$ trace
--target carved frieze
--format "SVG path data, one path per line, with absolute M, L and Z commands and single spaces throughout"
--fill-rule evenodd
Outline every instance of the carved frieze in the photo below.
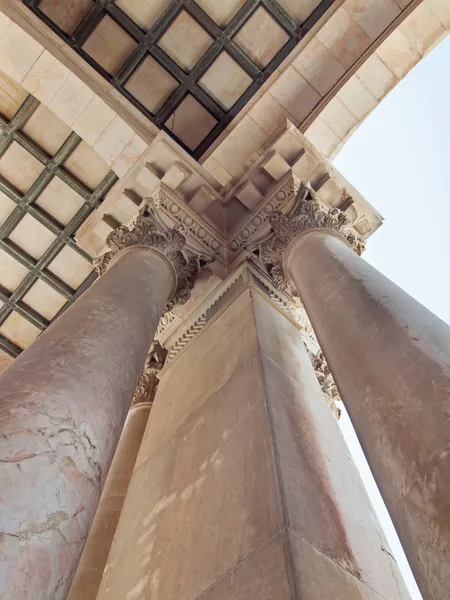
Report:
M 143 403 L 153 403 L 159 381 L 158 378 L 158 373 L 163 369 L 167 355 L 167 350 L 162 347 L 159 342 L 154 341 L 147 357 L 145 365 L 137 386 L 132 402 L 132 406 Z
M 132 227 L 121 226 L 110 234 L 107 239 L 108 252 L 95 260 L 95 268 L 100 275 L 105 273 L 113 257 L 123 249 L 133 246 L 143 246 L 152 248 L 164 255 L 173 266 L 177 276 L 177 288 L 174 295 L 166 306 L 164 312 L 170 312 L 174 306 L 186 303 L 190 298 L 196 277 L 205 263 L 212 259 L 196 253 L 187 247 L 185 233 L 180 229 L 168 227 L 158 214 L 153 203 L 150 201 L 143 214 L 139 215 Z
M 279 310 L 292 320 L 307 337 L 317 346 L 317 342 L 305 310 L 298 301 L 294 300 L 274 287 L 269 277 L 264 273 L 251 261 L 246 261 L 202 303 L 200 307 L 190 315 L 189 319 L 171 335 L 167 342 L 167 346 L 169 351 L 166 362 L 166 369 L 186 349 L 210 322 L 241 293 L 250 286 L 261 290 Z
M 266 237 L 257 244 L 256 248 L 259 258 L 263 264 L 267 265 L 269 272 L 276 287 L 294 297 L 298 296 L 297 292 L 285 276 L 283 268 L 283 260 L 286 250 L 291 242 L 300 234 L 309 229 L 324 228 L 339 232 L 357 253 L 361 254 L 365 248 L 364 243 L 351 229 L 351 221 L 343 211 L 337 208 L 327 208 L 319 201 L 315 192 L 307 183 L 300 184 L 295 202 L 290 212 L 286 215 L 279 211 L 270 215 L 269 219 L 271 231 Z
M 156 207 L 164 213 L 189 235 L 204 252 L 214 255 L 215 259 L 226 265 L 226 240 L 221 236 L 198 215 L 181 199 L 172 191 L 164 185 L 160 185 L 157 191 L 153 194 L 152 199 Z

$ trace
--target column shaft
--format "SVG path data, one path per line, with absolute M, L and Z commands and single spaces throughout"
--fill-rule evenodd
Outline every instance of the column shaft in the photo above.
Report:
M 97 600 L 282 600 L 300 599 L 305 600 L 404 600 L 408 597 L 331 410 L 327 406 L 303 344 L 299 329 L 253 288 L 246 288 L 222 313 L 199 334 L 185 352 L 162 373 L 149 424 L 144 436 Z
M 151 403 L 141 403 L 133 406 L 130 410 L 111 465 L 94 519 L 67 600 L 95 600 L 109 553 L 131 477 L 151 409 Z
M 395 524 L 425 600 L 449 600 L 450 591 L 450 328 L 444 323 L 352 251 L 341 239 L 324 231 L 308 231 L 296 239 L 287 251 L 284 268 L 300 294 L 379 486 Z
M 0 525 L 2 544 L 0 559 L 0 595 L 4 598 L 26 598 L 30 600 L 64 600 L 87 535 L 119 436 L 160 317 L 174 287 L 173 269 L 163 255 L 150 249 L 133 247 L 119 253 L 107 272 L 29 348 L 0 377 L 0 478 L 1 500 Z

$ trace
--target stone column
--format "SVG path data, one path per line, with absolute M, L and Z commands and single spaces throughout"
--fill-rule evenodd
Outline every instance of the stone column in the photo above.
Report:
M 161 315 L 175 301 L 184 301 L 188 296 L 194 274 L 199 265 L 198 259 L 184 252 L 184 237 L 175 230 L 164 230 L 152 209 L 148 216 L 140 217 L 132 231 L 122 227 L 111 235 L 108 241 L 111 251 L 100 261 L 99 268 L 106 273 L 28 349 L 0 376 L 0 485 L 1 495 L 0 528 L 2 539 L 0 559 L 0 597 L 57 600 L 65 598 L 91 523 L 117 442 Z
M 280 287 L 295 287 L 301 297 L 391 515 L 425 600 L 449 600 L 450 590 L 450 328 L 360 257 L 361 245 L 352 233 L 345 215 L 336 210 L 327 211 L 314 198 L 299 197 L 290 217 L 278 215 L 272 219 L 274 237 L 261 248 L 261 257 L 273 271 Z M 284 255 L 284 279 L 281 265 Z
M 303 344 L 299 328 L 273 305 L 255 284 L 243 281 L 246 273 L 230 278 L 197 316 L 195 328 L 190 322 L 172 347 L 181 352 L 170 360 L 161 375 L 158 391 L 121 515 L 97 600 L 285 600 L 406 600 L 408 596 L 347 449 L 336 420 L 325 401 Z
M 142 373 L 110 468 L 95 516 L 67 600 L 96 600 L 97 594 L 122 508 L 155 395 L 158 382 L 157 374 L 163 368 L 166 352 L 158 342 L 154 342 Z

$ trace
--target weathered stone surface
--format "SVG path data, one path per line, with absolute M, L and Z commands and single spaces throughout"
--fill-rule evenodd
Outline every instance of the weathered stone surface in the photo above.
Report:
M 3 598 L 35 600 L 61 600 L 65 597 L 87 535 L 118 439 L 161 314 L 174 286 L 173 273 L 162 256 L 147 249 L 132 249 L 123 253 L 104 277 L 99 280 L 27 350 L 0 377 L 0 477 L 1 497 L 0 528 L 2 539 L 0 558 L 0 589 Z
M 95 600 L 101 580 L 126 494 L 151 408 L 151 404 L 141 402 L 130 408 L 105 484 L 95 516 L 68 596 L 66 600 Z
M 99 592 L 98 600 L 149 599 L 155 600 L 237 599 L 289 599 L 295 596 L 294 586 L 317 593 L 304 598 L 326 598 L 334 572 L 343 572 L 334 599 L 407 600 L 394 562 L 382 548 L 387 548 L 355 468 L 350 459 L 334 416 L 327 406 L 302 342 L 299 329 L 255 290 L 247 288 L 197 336 L 181 357 L 162 372 L 161 381 Z M 290 539 L 294 534 L 303 540 L 311 555 L 307 569 Z M 329 569 L 323 587 L 318 571 Z
M 391 514 L 425 600 L 444 600 L 450 596 L 450 455 L 450 418 L 448 408 L 450 381 L 450 328 L 443 322 L 358 256 L 343 241 L 324 231 L 307 232 L 296 240 L 285 259 L 285 271 L 300 293 L 322 348 L 341 392 L 378 484 Z

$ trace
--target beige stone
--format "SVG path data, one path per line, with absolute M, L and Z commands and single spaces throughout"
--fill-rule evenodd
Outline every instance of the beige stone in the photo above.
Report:
M 36 200 L 36 204 L 45 210 L 45 211 L 60 223 L 66 225 L 82 206 L 84 202 L 83 198 L 76 193 L 73 189 L 56 176 L 50 182 Z
M 134 136 L 134 131 L 121 117 L 116 116 L 101 135 L 93 147 L 95 151 L 105 162 L 109 167 L 114 162 Z
M 155 114 L 170 95 L 178 86 L 178 82 L 155 60 L 151 57 L 147 56 L 132 76 L 125 86 L 128 91 L 146 108 Z
M 309 152 L 304 151 L 301 155 L 292 165 L 292 169 L 293 173 L 297 176 L 299 180 L 304 181 L 310 181 L 311 175 L 316 169 L 318 165 L 317 159 Z
M 6 119 L 11 120 L 27 97 L 27 93 L 23 88 L 4 73 L 0 72 L 0 112 Z
M 197 335 L 193 334 L 190 346 L 161 375 L 159 387 L 131 481 L 97 600 L 132 598 L 135 591 L 154 600 L 203 598 L 210 600 L 289 600 L 297 588 L 308 598 L 408 599 L 393 559 L 380 547 L 386 544 L 333 415 L 325 403 L 296 326 L 255 290 L 246 289 Z M 308 549 L 304 559 L 290 536 L 300 538 Z M 286 563 L 291 567 L 291 579 L 286 577 Z M 339 580 L 336 571 L 344 572 Z
M 72 130 L 49 109 L 45 105 L 41 104 L 23 127 L 22 131 L 47 153 L 53 157 L 69 136 Z
M 263 199 L 263 196 L 253 183 L 249 181 L 245 181 L 236 191 L 236 196 L 240 202 L 246 206 L 250 211 L 254 210 L 258 206 L 259 206 Z
M 34 325 L 19 314 L 15 312 L 12 312 L 3 323 L 0 327 L 0 332 L 22 348 L 26 348 L 37 338 L 41 331 Z
M 0 12 L 0 40 L 10 26 L 12 22 L 10 18 L 5 15 L 4 13 Z
M 110 170 L 108 165 L 98 153 L 87 144 L 85 142 L 81 142 L 76 149 L 66 161 L 64 165 L 66 169 L 90 189 L 93 190 L 104 178 Z
M 42 0 L 40 3 L 39 8 L 57 25 L 64 31 L 69 34 L 72 34 L 81 22 L 93 5 L 93 0 L 69 0 L 63 3 L 61 0 Z
M 145 31 L 151 28 L 151 27 L 164 11 L 170 4 L 171 0 L 153 0 L 150 2 L 142 2 L 142 0 L 116 0 L 116 4 L 129 16 Z
M 265 68 L 272 59 L 281 49 L 289 39 L 288 35 L 261 5 L 256 10 L 234 38 L 234 40 L 249 57 L 261 68 Z
M 267 135 L 247 114 L 242 120 L 219 146 L 212 155 L 215 160 L 229 173 L 233 176 L 242 173 L 245 163 L 253 153 L 255 153 L 267 138 Z
M 358 78 L 352 77 L 343 87 L 338 93 L 337 97 L 357 119 L 361 120 L 367 116 L 377 105 L 377 101 L 374 97 Z
M 131 140 L 115 160 L 111 168 L 119 177 L 123 177 L 133 166 L 137 160 L 143 153 L 147 147 L 147 144 L 143 141 L 141 137 L 135 134 Z
M 222 185 L 226 185 L 230 180 L 232 176 L 211 156 L 201 165 L 206 169 L 207 173 L 208 172 Z
M 250 110 L 248 114 L 266 134 L 271 135 L 281 124 L 287 120 L 294 123 L 296 120 L 268 91 L 260 98 Z
M 9 236 L 9 239 L 37 261 L 40 258 L 53 242 L 56 238 L 55 234 L 48 229 L 29 214 L 25 214 L 21 220 Z
M 377 100 L 381 100 L 397 83 L 398 81 L 396 77 L 392 72 L 381 60 L 376 54 L 371 55 L 357 71 L 356 76 L 369 91 Z
M 371 45 L 371 40 L 356 23 L 343 8 L 339 8 L 333 16 L 327 21 L 323 27 L 317 34 L 317 38 L 329 51 L 341 65 L 346 69 L 350 68 L 363 53 Z
M 130 408 L 102 493 L 92 526 L 73 582 L 67 600 L 95 600 L 120 515 L 139 449 L 146 426 L 151 408 L 151 404 L 142 402 Z
M 41 55 L 23 80 L 22 84 L 24 88 L 42 102 L 47 105 L 67 79 L 71 71 L 45 50 Z
M 77 119 L 73 124 L 72 129 L 90 145 L 93 146 L 105 130 L 111 123 L 117 114 L 99 97 L 95 96 L 89 103 Z
M 0 160 L 0 175 L 2 176 L 21 192 L 25 194 L 44 169 L 44 166 L 21 146 L 17 142 L 13 142 L 7 150 Z
M 431 11 L 440 21 L 447 30 L 450 30 L 450 4 L 445 0 L 426 0 L 425 3 Z
M 398 28 L 386 39 L 376 51 L 376 54 L 382 61 L 394 74 L 399 79 L 403 78 L 421 58 L 419 53 L 413 45 Z
M 349 133 L 349 132 L 359 124 L 358 120 L 342 102 L 339 97 L 335 97 L 329 102 L 321 112 L 320 117 L 337 135 L 340 139 L 344 139 Z
M 296 69 L 312 86 L 322 96 L 329 92 L 331 89 L 345 73 L 345 69 L 332 55 L 319 40 L 315 36 L 293 62 L 293 65 Z
M 72 72 L 61 86 L 58 91 L 49 103 L 49 108 L 65 123 L 71 127 L 81 114 L 92 99 L 95 94 L 78 78 Z
M 75 290 L 82 284 L 92 271 L 93 269 L 92 265 L 71 248 L 67 246 L 65 246 L 48 267 L 50 271 Z
M 246 0 L 221 0 L 220 2 L 208 0 L 197 0 L 197 3 L 220 27 L 225 28 L 229 22 L 242 7 Z
M 0 226 L 4 223 L 8 217 L 15 209 L 16 205 L 10 198 L 0 191 Z
M 174 163 L 161 179 L 161 183 L 168 187 L 170 189 L 174 190 L 190 176 L 193 173 L 184 166 L 183 163 L 179 162 Z
M 398 5 L 394 0 L 346 0 L 344 5 L 346 11 L 350 16 L 369 37 L 372 40 L 376 40 L 382 32 L 386 30 L 391 23 L 397 18 L 401 11 Z
M 15 259 L 2 249 L 0 249 L 0 263 L 1 267 L 0 272 L 0 283 L 11 292 L 14 292 L 15 290 L 25 277 L 28 272 L 27 268 L 22 265 Z
M 284 72 L 271 88 L 270 93 L 295 119 L 294 124 L 298 125 L 304 120 L 317 104 L 320 100 L 320 96 L 300 74 L 295 68 L 291 66 Z
M 0 373 L 4 371 L 7 367 L 11 365 L 11 364 L 14 360 L 12 357 L 2 350 L 0 350 Z
M 290 170 L 290 166 L 283 157 L 274 150 L 261 164 L 261 168 L 265 170 L 275 181 L 280 181 Z
M 104 69 L 109 73 L 113 75 L 117 73 L 122 65 L 137 46 L 137 42 L 114 20 L 109 15 L 105 15 L 84 44 L 82 49 L 87 53 Z
M 223 51 L 214 62 L 199 81 L 200 86 L 205 90 L 220 104 L 226 109 L 230 109 L 249 86 L 252 82 L 251 78 L 231 57 L 227 52 Z
M 0 58 L 1 70 L 15 81 L 20 84 L 44 50 L 42 46 L 13 22 L 3 34 L 0 40 Z
M 321 118 L 317 117 L 314 121 L 308 128 L 305 133 L 306 138 L 321 152 L 326 156 L 330 156 L 333 151 L 339 146 L 341 140 Z
M 47 284 L 41 280 L 37 280 L 23 298 L 23 301 L 34 310 L 49 320 L 53 319 L 61 309 L 67 301 L 67 300 Z
M 278 4 L 293 18 L 296 23 L 301 24 L 305 21 L 318 6 L 320 4 L 320 0 L 303 0 L 300 2 L 297 0 L 278 0 Z
M 190 71 L 207 50 L 212 43 L 212 39 L 209 35 L 186 11 L 182 11 L 160 40 L 157 45 L 180 66 L 185 71 Z
M 190 150 L 194 151 L 214 127 L 217 123 L 216 119 L 191 95 L 188 95 L 178 107 L 166 123 L 166 127 L 176 135 Z
M 443 25 L 427 6 L 425 3 L 422 3 L 406 18 L 399 28 L 401 32 L 405 35 L 419 53 L 423 55 L 433 47 L 445 34 L 445 30 Z

